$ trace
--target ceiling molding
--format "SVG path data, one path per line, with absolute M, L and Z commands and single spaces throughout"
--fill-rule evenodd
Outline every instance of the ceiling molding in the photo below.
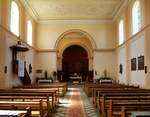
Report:
M 113 48 L 101 48 L 97 49 L 93 49 L 94 52 L 113 52 L 117 49 Z
M 37 52 L 45 53 L 50 52 L 57 52 L 57 50 L 55 49 L 36 49 Z
M 121 6 L 119 6 L 121 7 L 117 9 L 116 14 L 115 12 L 112 20 L 113 21 L 117 20 L 116 19 L 120 14 L 124 8 L 129 2 L 131 0 L 124 0 Z
M 112 20 L 87 20 L 81 19 L 83 20 L 38 20 L 37 22 L 40 24 L 69 24 L 67 23 L 72 24 L 92 24 L 105 23 L 112 23 Z
M 32 10 L 32 8 L 29 4 L 27 0 L 20 0 L 20 1 L 25 8 L 28 13 L 29 14 L 30 14 L 33 19 L 37 22 L 38 22 L 38 15 L 34 10 L 33 8 Z

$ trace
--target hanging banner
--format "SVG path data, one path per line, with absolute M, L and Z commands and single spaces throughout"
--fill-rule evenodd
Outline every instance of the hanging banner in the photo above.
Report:
M 24 69 L 25 65 L 24 67 L 24 61 L 22 60 L 18 60 L 18 76 L 20 77 L 24 77 Z

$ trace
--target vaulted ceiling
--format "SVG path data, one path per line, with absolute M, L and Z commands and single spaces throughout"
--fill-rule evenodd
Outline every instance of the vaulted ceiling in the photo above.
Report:
M 125 3 L 128 0 L 21 0 L 22 4 L 26 7 L 27 11 L 38 21 L 59 20 L 105 20 L 109 21 L 112 20 Z

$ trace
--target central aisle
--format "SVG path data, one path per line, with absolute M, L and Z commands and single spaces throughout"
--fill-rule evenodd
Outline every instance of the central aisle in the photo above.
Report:
M 60 99 L 60 102 L 56 110 L 56 113 L 52 115 L 54 116 L 52 117 L 99 117 L 99 114 L 93 105 L 90 98 L 86 96 L 86 95 L 82 89 L 82 86 L 80 85 L 70 85 L 67 92 L 65 96 Z
M 70 100 L 70 106 L 67 110 L 66 115 L 65 113 L 65 117 L 86 117 L 86 112 L 85 114 L 84 106 L 82 101 L 81 96 L 79 89 L 80 88 L 72 88 L 71 91 L 72 89 L 72 94 Z

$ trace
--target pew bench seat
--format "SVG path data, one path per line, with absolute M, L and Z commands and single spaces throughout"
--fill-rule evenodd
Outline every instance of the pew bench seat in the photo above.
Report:
M 30 102 L 24 102 L 20 101 L 22 102 L 18 101 L 0 101 L 0 108 L 3 109 L 20 109 L 28 107 L 32 108 L 31 109 L 31 116 L 37 116 L 38 117 L 38 116 L 42 117 L 46 116 L 46 112 L 43 108 L 43 104 L 41 99 L 39 102 L 32 102 L 34 101 Z
M 121 95 L 123 94 L 119 94 L 115 95 L 117 94 L 112 94 L 111 96 L 109 95 L 105 95 L 101 96 L 99 100 L 97 102 L 98 107 L 97 105 L 97 107 L 100 113 L 105 113 L 105 112 L 109 107 L 109 103 L 111 99 L 113 102 L 121 102 L 125 103 L 128 102 L 126 103 L 131 102 L 150 102 L 150 95 L 147 95 L 147 96 L 142 93 L 143 94 L 139 93 L 134 93 L 136 94 L 132 93 L 133 94 L 128 93 L 130 94 L 126 93 L 125 94 Z M 142 95 L 144 96 L 141 96 Z
M 29 112 L 30 113 L 27 109 L 23 110 L 0 110 L 0 115 L 1 117 L 10 116 L 10 115 L 14 117 L 17 117 L 15 116 L 20 117 L 29 117 L 30 116 Z
M 127 116 L 131 115 L 131 113 L 136 111 L 137 112 L 145 111 L 146 112 L 150 112 L 150 102 L 119 102 L 119 101 L 117 102 L 110 100 L 109 109 L 107 111 L 107 117 L 111 117 L 119 115 L 122 117 L 129 117 Z

